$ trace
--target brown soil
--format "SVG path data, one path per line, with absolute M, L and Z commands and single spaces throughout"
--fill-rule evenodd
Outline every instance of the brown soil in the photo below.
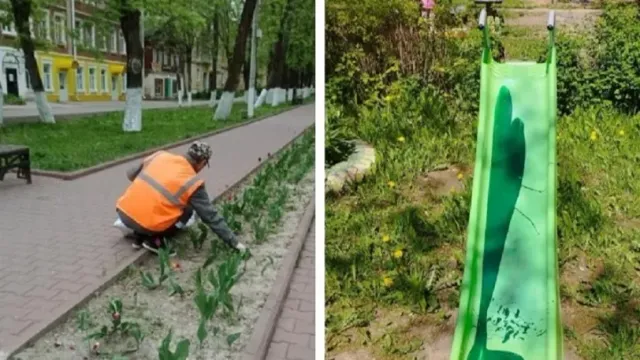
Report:
M 464 179 L 470 175 L 473 170 L 463 165 L 443 165 L 420 176 L 408 188 L 404 189 L 407 194 L 409 199 L 416 202 L 422 202 L 426 199 L 434 199 L 443 197 L 452 193 L 460 192 L 464 190 Z M 459 174 L 463 177 L 459 179 Z

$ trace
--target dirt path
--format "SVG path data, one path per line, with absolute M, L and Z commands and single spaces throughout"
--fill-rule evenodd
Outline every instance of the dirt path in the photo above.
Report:
M 550 10 L 547 8 L 536 8 L 532 9 L 507 9 L 503 10 L 505 14 L 505 20 L 508 25 L 530 27 L 541 27 L 542 29 L 546 26 Z M 556 23 L 559 28 L 564 27 L 594 26 L 596 20 L 602 12 L 602 10 L 596 9 L 555 9 L 556 19 Z

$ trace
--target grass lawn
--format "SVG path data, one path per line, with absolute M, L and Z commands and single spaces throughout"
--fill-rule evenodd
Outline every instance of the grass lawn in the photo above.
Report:
M 213 121 L 213 110 L 209 107 L 200 107 L 172 109 L 143 109 L 143 130 L 138 133 L 126 133 L 122 131 L 123 112 L 116 112 L 91 116 L 79 119 L 61 121 L 52 125 L 39 123 L 23 124 L 10 124 L 0 128 L 0 143 L 27 145 L 31 148 L 32 167 L 36 169 L 62 171 L 72 171 L 89 167 L 112 160 L 218 129 L 223 128 L 246 121 L 246 104 L 236 103 L 230 117 L 224 121 Z M 276 107 L 264 106 L 255 110 L 255 117 L 266 115 L 292 106 L 287 104 Z
M 459 293 L 457 282 L 462 277 L 476 142 L 474 114 L 460 114 L 442 104 L 438 96 L 416 95 L 416 88 L 397 95 L 397 101 L 379 110 L 367 110 L 354 119 L 343 119 L 358 136 L 376 147 L 378 161 L 376 174 L 345 195 L 329 197 L 326 202 L 326 339 L 329 356 L 347 353 L 353 358 L 400 359 L 429 358 L 432 350 L 423 347 L 438 335 L 453 335 L 453 330 L 448 325 L 457 312 Z M 572 115 L 559 118 L 557 134 L 558 192 L 557 222 L 561 278 L 562 316 L 566 341 L 584 360 L 640 359 L 640 197 L 640 156 L 640 116 L 623 115 L 608 107 L 577 109 Z M 466 186 L 463 191 L 447 195 L 440 194 L 440 185 L 427 175 L 441 164 L 457 165 L 448 180 Z

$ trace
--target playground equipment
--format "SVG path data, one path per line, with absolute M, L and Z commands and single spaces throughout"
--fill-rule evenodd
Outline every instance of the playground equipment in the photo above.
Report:
M 492 1 L 480 12 L 479 27 L 483 34 L 480 105 L 476 155 L 465 267 L 461 289 L 459 309 L 450 360 L 563 360 L 563 337 L 560 316 L 556 230 L 556 77 L 555 14 L 550 12 L 547 27 L 549 35 L 548 55 L 544 63 L 518 61 L 499 63 L 492 58 L 486 21 L 492 3 L 501 1 Z

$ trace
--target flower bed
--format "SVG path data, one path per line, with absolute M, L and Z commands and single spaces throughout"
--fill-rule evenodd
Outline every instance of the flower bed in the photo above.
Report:
M 173 241 L 179 255 L 170 259 L 164 251 L 135 268 L 131 268 L 103 292 L 97 295 L 62 323 L 39 339 L 30 347 L 15 355 L 15 359 L 151 359 L 173 360 L 196 359 L 230 359 L 240 354 L 251 336 L 253 327 L 275 280 L 280 265 L 307 205 L 314 193 L 314 138 L 312 129 L 274 160 L 266 165 L 238 194 L 229 196 L 219 205 L 230 226 L 238 233 L 239 240 L 249 246 L 250 252 L 243 254 L 233 251 L 212 234 L 203 223 Z

